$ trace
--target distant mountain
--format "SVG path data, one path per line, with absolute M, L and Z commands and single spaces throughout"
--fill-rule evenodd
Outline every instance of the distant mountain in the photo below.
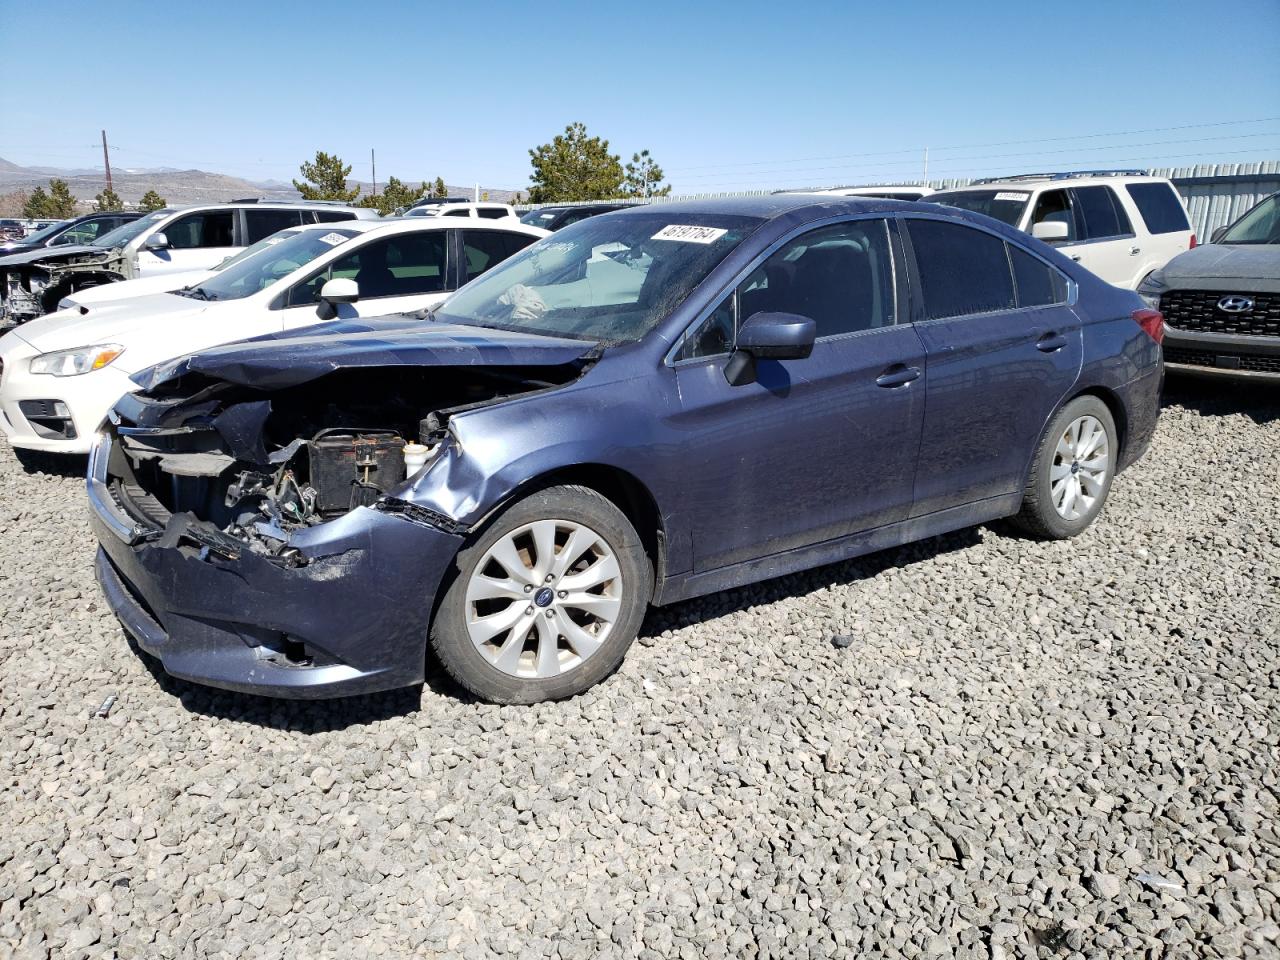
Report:
M 179 170 L 171 168 L 141 169 L 113 169 L 113 188 L 127 205 L 135 205 L 148 190 L 154 190 L 169 203 L 176 205 L 203 202 L 216 202 L 251 197 L 296 201 L 300 196 L 291 183 L 274 180 L 250 181 L 242 178 L 199 170 Z M 50 177 L 65 179 L 73 195 L 88 204 L 105 188 L 105 178 L 101 170 L 83 169 L 67 169 L 39 166 L 22 166 L 0 158 L 0 194 L 31 190 L 38 186 L 47 187 Z M 482 194 L 487 192 L 490 200 L 506 203 L 513 195 L 512 191 L 481 188 Z M 448 186 L 449 195 L 472 197 L 475 188 Z M 360 186 L 362 198 L 370 193 L 372 184 L 350 181 L 348 187 Z

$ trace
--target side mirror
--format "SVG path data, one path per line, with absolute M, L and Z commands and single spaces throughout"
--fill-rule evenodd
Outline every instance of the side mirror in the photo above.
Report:
M 149 236 L 144 244 L 144 248 L 151 251 L 156 251 L 168 249 L 171 246 L 166 235 L 163 231 L 159 231 Z
M 1032 230 L 1033 237 L 1047 243 L 1067 241 L 1069 233 L 1068 225 L 1061 221 L 1043 221 L 1033 225 Z
M 350 278 L 334 278 L 325 282 L 320 291 L 318 314 L 322 320 L 329 320 L 337 315 L 337 305 L 355 303 L 359 298 L 359 290 L 357 282 Z
M 812 319 L 795 314 L 760 312 L 748 317 L 738 332 L 735 351 L 726 365 L 724 373 L 727 381 L 736 387 L 756 380 L 756 360 L 761 358 L 779 360 L 807 358 L 811 354 L 816 335 L 816 324 Z
M 1228 227 L 1226 226 L 1221 226 L 1212 231 L 1210 238 L 1210 243 L 1218 243 L 1227 231 Z

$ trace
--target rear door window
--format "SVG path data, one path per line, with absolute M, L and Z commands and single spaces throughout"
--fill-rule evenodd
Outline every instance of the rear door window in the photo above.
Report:
M 1083 219 L 1084 238 L 1091 240 L 1105 239 L 1132 234 L 1132 228 L 1124 211 L 1119 205 L 1110 188 L 1106 186 L 1077 187 L 1073 192 L 1074 200 Z
M 251 245 L 280 230 L 299 225 L 303 222 L 302 211 L 296 210 L 266 209 L 249 209 L 245 211 L 247 231 L 247 241 L 245 245 Z
M 1012 275 L 1003 240 L 986 232 L 955 223 L 930 220 L 908 219 L 906 223 L 914 251 L 927 319 L 938 319 L 1012 309 L 1016 302 Z
M 195 213 L 179 218 L 165 227 L 163 231 L 172 249 L 186 249 L 230 247 L 234 246 L 233 235 L 234 210 Z
M 463 283 L 477 276 L 516 253 L 535 242 L 538 237 L 492 230 L 462 230 L 464 275 L 462 279 Z
M 321 288 L 329 279 L 350 278 L 358 284 L 360 301 L 437 292 L 446 290 L 448 250 L 447 231 L 438 230 L 401 234 L 370 243 L 331 263 L 329 267 L 295 286 L 290 294 L 289 306 L 318 303 Z
M 1184 209 L 1172 186 L 1166 183 L 1130 183 L 1124 187 L 1137 207 L 1149 233 L 1158 234 L 1187 231 L 1191 229 Z

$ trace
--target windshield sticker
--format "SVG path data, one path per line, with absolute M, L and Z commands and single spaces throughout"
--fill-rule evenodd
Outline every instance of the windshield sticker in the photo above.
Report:
M 690 225 L 668 225 L 653 235 L 651 239 L 709 244 L 714 242 L 727 233 L 727 229 Z
M 348 238 L 343 235 L 336 233 L 329 233 L 319 238 L 320 242 L 322 242 L 332 246 L 343 243 Z
M 1030 194 L 1019 192 L 1011 192 L 1005 191 L 996 193 L 995 200 L 1000 201 L 1026 201 Z

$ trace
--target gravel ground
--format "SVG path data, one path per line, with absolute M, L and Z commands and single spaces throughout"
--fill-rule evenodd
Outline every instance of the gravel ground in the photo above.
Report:
M 0 957 L 774 957 L 1274 957 L 1280 954 L 1280 392 L 1175 384 L 1151 452 L 1116 482 L 1103 521 L 1073 543 L 1026 542 L 997 524 L 655 612 L 618 676 L 574 701 L 528 708 L 477 705 L 442 681 L 421 690 L 322 704 L 283 703 L 216 692 L 168 680 L 131 648 L 97 596 L 79 478 L 26 472 L 0 447 L 0 749 Z M 109 693 L 119 697 L 107 720 L 89 715 Z

